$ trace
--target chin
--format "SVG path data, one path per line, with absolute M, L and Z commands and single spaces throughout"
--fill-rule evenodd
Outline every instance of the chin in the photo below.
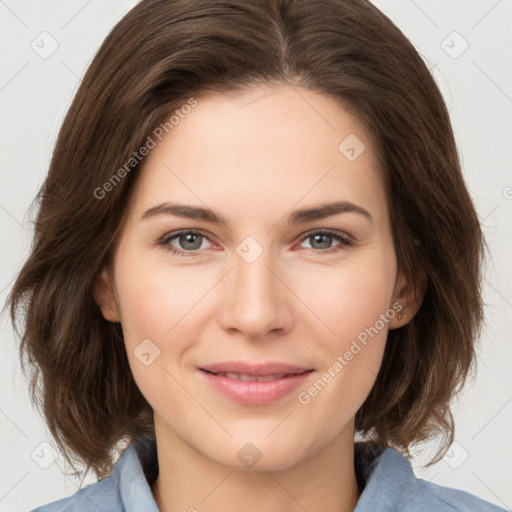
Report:
M 227 445 L 217 444 L 217 453 L 213 454 L 212 461 L 231 470 L 240 471 L 256 472 L 263 471 L 278 471 L 285 470 L 295 465 L 307 455 L 301 451 L 304 449 L 299 440 L 295 443 L 289 441 L 286 445 L 280 440 L 271 440 L 264 437 L 252 437 L 248 435 L 242 438 L 238 437 L 229 441 Z

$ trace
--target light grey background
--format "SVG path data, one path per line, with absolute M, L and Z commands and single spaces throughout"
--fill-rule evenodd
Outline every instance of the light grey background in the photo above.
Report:
M 456 442 L 444 459 L 427 469 L 420 468 L 436 445 L 431 445 L 418 450 L 414 465 L 417 475 L 435 483 L 469 491 L 510 510 L 512 503 L 510 460 L 512 453 L 512 388 L 510 379 L 512 311 L 511 269 L 512 255 L 512 153 L 512 2 L 508 0 L 393 0 L 374 0 L 376 4 L 403 30 L 426 60 L 440 86 L 450 111 L 468 185 L 478 210 L 492 254 L 485 277 L 486 327 L 478 349 L 479 361 L 477 379 L 463 393 L 455 404 Z M 80 79 L 98 47 L 111 28 L 136 2 L 132 0 L 62 0 L 58 1 L 0 0 L 1 48 L 0 86 L 1 120 L 0 153 L 1 169 L 0 208 L 2 258 L 0 268 L 0 298 L 3 305 L 9 289 L 29 250 L 31 231 L 27 210 L 46 173 L 59 126 L 77 88 Z M 1 362 L 0 511 L 24 511 L 74 493 L 81 483 L 60 472 L 61 456 L 53 463 L 52 441 L 39 414 L 30 405 L 26 383 L 19 366 L 16 341 L 6 314 L 1 319 Z M 90 475 L 81 485 L 94 482 Z M 51 55 L 47 55 L 57 43 L 57 48 Z

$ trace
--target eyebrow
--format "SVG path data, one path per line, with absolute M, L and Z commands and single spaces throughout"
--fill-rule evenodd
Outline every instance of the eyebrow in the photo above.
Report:
M 337 202 L 321 204 L 316 206 L 296 210 L 288 217 L 288 224 L 295 225 L 311 221 L 326 218 L 338 214 L 350 212 L 359 214 L 363 216 L 373 223 L 373 217 L 367 210 L 349 201 L 339 201 Z M 145 211 L 141 217 L 142 220 L 154 217 L 163 214 L 167 214 L 189 219 L 198 220 L 214 224 L 227 226 L 227 219 L 221 214 L 209 208 L 206 208 L 175 203 L 170 203 L 166 202 L 150 208 Z

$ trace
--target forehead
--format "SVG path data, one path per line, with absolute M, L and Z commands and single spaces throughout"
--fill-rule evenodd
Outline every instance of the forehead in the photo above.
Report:
M 197 105 L 179 118 L 168 131 L 163 134 L 144 161 L 138 181 L 135 200 L 139 212 L 159 201 L 181 200 L 196 203 L 200 200 L 222 212 L 227 219 L 241 205 L 257 215 L 270 211 L 278 212 L 294 206 L 343 199 L 370 205 L 378 218 L 386 207 L 382 180 L 376 164 L 369 134 L 362 123 L 335 98 L 305 89 L 286 86 L 273 87 L 261 87 L 234 94 L 213 94 L 196 97 Z

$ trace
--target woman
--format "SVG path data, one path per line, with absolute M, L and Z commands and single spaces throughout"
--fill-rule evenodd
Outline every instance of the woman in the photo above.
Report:
M 110 32 L 86 74 L 61 129 L 46 182 L 42 188 L 33 249 L 9 297 L 13 321 L 22 305 L 27 309 L 20 352 L 31 360 L 33 396 L 40 395 L 49 429 L 69 461 L 82 460 L 101 481 L 39 510 L 331 510 L 501 510 L 477 497 L 415 478 L 407 458 L 411 445 L 440 437 L 439 459 L 453 440 L 454 426 L 449 404 L 471 369 L 482 316 L 480 270 L 483 242 L 479 221 L 464 183 L 446 106 L 425 64 L 404 35 L 369 2 L 333 0 L 314 2 L 278 0 L 242 2 L 143 0 Z M 113 468 L 114 451 L 123 441 L 129 444 Z

